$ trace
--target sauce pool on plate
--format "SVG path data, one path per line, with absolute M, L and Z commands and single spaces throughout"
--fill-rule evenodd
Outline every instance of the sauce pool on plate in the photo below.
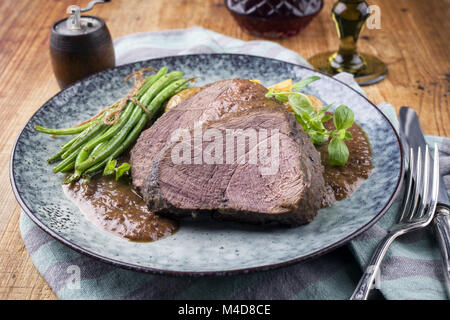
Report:
M 326 207 L 331 205 L 335 202 L 346 198 L 352 194 L 359 186 L 359 185 L 371 175 L 373 169 L 370 144 L 366 134 L 360 126 L 355 122 L 348 130 L 352 135 L 352 139 L 345 141 L 349 151 L 349 155 L 348 162 L 343 166 L 334 166 L 329 164 L 328 142 L 315 147 L 320 152 L 322 164 L 324 167 L 324 180 L 328 191 L 324 196 L 322 200 L 322 207 Z M 333 131 L 334 127 L 333 119 L 324 123 L 325 128 Z
M 109 176 L 99 176 L 92 178 L 89 182 L 81 180 L 67 185 L 63 185 L 64 192 L 78 207 L 88 219 L 98 226 L 105 230 L 114 234 L 133 241 L 145 242 L 154 241 L 171 235 L 177 231 L 179 227 L 178 222 L 173 220 L 162 217 L 149 213 L 146 205 L 142 198 L 134 191 L 129 182 L 124 179 L 116 181 L 113 175 Z

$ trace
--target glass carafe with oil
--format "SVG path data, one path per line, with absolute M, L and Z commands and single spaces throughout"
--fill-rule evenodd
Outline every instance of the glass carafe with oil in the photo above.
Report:
M 333 5 L 332 13 L 332 17 L 336 25 L 338 36 L 340 40 L 338 51 L 321 53 L 310 58 L 309 61 L 317 70 L 332 75 L 342 72 L 348 72 L 353 74 L 357 82 L 361 85 L 366 85 L 378 82 L 385 78 L 387 74 L 387 66 L 379 59 L 371 55 L 357 52 L 357 42 L 361 31 L 370 14 L 370 10 L 366 1 L 356 0 L 340 0 Z

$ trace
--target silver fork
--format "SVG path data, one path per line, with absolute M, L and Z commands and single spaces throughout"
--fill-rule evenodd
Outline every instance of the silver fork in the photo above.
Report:
M 426 146 L 424 161 L 424 165 L 422 167 L 422 153 L 420 147 L 417 150 L 417 156 L 415 157 L 413 148 L 410 149 L 410 158 L 404 197 L 399 221 L 390 228 L 387 234 L 379 244 L 367 266 L 363 275 L 350 299 L 353 300 L 366 300 L 379 270 L 382 261 L 391 243 L 399 236 L 427 226 L 432 220 L 436 208 L 439 185 L 439 155 L 437 146 L 435 143 L 431 180 L 430 177 L 430 160 L 428 146 Z

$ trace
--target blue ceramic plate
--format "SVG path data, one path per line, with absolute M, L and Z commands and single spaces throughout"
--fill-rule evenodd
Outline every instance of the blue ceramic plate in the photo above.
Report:
M 20 133 L 12 153 L 11 166 L 11 182 L 16 196 L 24 211 L 44 230 L 68 246 L 82 253 L 122 267 L 142 271 L 181 275 L 208 275 L 230 274 L 268 269 L 293 263 L 325 253 L 345 243 L 374 224 L 390 206 L 402 180 L 403 158 L 398 136 L 388 120 L 376 107 L 360 94 L 348 86 L 332 78 L 300 66 L 272 59 L 245 55 L 223 54 L 202 54 L 167 57 L 129 64 L 101 72 L 73 85 L 54 96 L 35 113 Z M 70 137 L 55 139 L 35 131 L 32 127 L 37 124 L 49 127 L 68 127 L 97 113 L 100 108 L 110 104 L 127 93 L 131 85 L 125 84 L 123 78 L 135 70 L 150 66 L 156 68 L 167 66 L 172 70 L 182 70 L 189 76 L 197 77 L 196 84 L 201 85 L 222 79 L 238 77 L 261 80 L 263 84 L 269 85 L 288 78 L 299 79 L 318 74 L 322 79 L 308 86 L 305 91 L 319 97 L 326 103 L 344 103 L 354 111 L 356 120 L 368 134 L 373 151 L 374 172 L 352 196 L 328 208 L 320 210 L 318 216 L 309 224 L 295 228 L 267 228 L 234 223 L 227 223 L 210 221 L 182 223 L 180 230 L 174 235 L 152 243 L 134 243 L 104 231 L 86 219 L 74 204 L 64 195 L 61 185 L 63 174 L 52 174 L 52 167 L 46 163 L 47 155 L 56 153 L 61 143 Z

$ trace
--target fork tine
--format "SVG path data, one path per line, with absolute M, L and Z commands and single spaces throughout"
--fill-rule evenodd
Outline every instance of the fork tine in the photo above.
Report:
M 433 180 L 432 185 L 431 196 L 430 211 L 434 214 L 436 208 L 438 196 L 440 179 L 439 173 L 440 167 L 439 154 L 439 150 L 436 142 L 434 145 L 434 153 L 433 174 Z
M 409 165 L 407 173 L 408 179 L 407 177 L 407 182 L 405 188 L 403 201 L 402 206 L 402 211 L 398 222 L 402 222 L 406 216 L 406 212 L 407 213 L 410 206 L 412 186 L 413 186 L 413 178 L 415 170 L 415 166 L 414 151 L 412 147 L 408 150 L 410 151 L 409 160 Z
M 432 169 L 432 174 L 431 179 L 429 178 L 430 174 L 430 168 L 429 161 L 430 157 L 429 154 L 428 145 L 425 153 L 424 183 L 423 190 L 423 195 L 419 210 L 415 213 L 414 220 L 422 219 L 421 220 L 431 221 L 435 211 L 437 203 L 438 192 L 439 188 L 439 154 L 437 144 L 435 144 L 434 149 L 434 157 Z
M 416 168 L 414 176 L 414 190 L 412 202 L 408 218 L 409 221 L 413 218 L 414 214 L 417 210 L 420 197 L 420 191 L 422 176 L 422 162 L 421 149 L 422 148 L 418 147 L 417 152 L 416 164 Z
M 430 172 L 429 157 L 430 159 L 428 146 L 427 144 L 425 149 L 424 166 L 423 180 L 422 196 L 421 203 L 419 207 L 419 209 L 414 217 L 415 218 L 422 218 L 429 203 L 429 188 Z
M 426 213 L 424 217 L 427 223 L 431 222 L 435 212 L 437 204 L 438 193 L 439 189 L 439 152 L 437 144 L 435 142 L 434 149 L 433 171 L 432 178 L 430 183 L 431 187 L 430 198 L 428 202 L 426 209 Z

